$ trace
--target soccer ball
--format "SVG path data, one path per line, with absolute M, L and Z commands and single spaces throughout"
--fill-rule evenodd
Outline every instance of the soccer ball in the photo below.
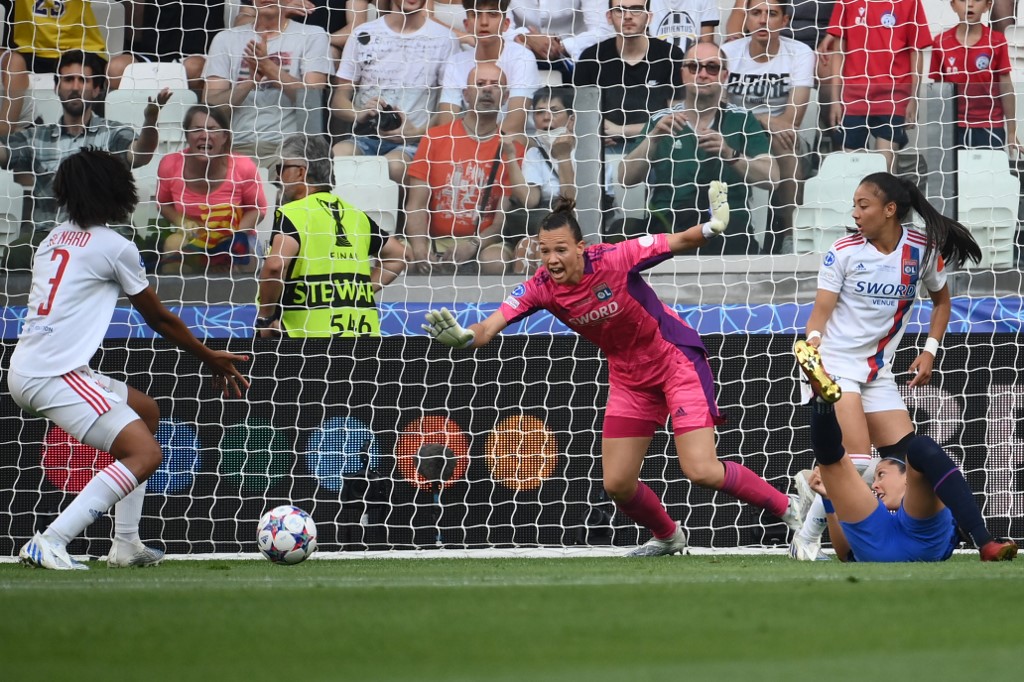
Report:
M 281 505 L 265 513 L 259 522 L 257 543 L 259 551 L 273 563 L 289 565 L 300 563 L 313 553 L 317 547 L 316 539 L 317 533 L 313 519 L 304 511 L 292 505 Z

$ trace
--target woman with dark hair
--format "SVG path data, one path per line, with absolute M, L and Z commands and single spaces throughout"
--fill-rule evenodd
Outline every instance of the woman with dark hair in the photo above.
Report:
M 229 123 L 222 109 L 198 105 L 189 109 L 183 121 L 186 140 L 186 149 L 163 156 L 158 167 L 157 199 L 162 217 L 178 228 L 164 239 L 161 268 L 162 272 L 207 272 L 212 269 L 225 271 L 234 266 L 249 266 L 254 259 L 256 226 L 267 210 L 267 201 L 256 164 L 249 157 L 231 152 L 231 135 Z
M 70 558 L 65 547 L 89 525 L 115 505 L 115 537 L 108 558 L 109 566 L 147 566 L 161 562 L 164 552 L 142 545 L 138 531 L 145 492 L 145 482 L 162 461 L 161 447 L 154 436 L 159 424 L 159 409 L 154 399 L 122 382 L 93 371 L 88 365 L 108 329 L 119 294 L 124 293 L 152 329 L 202 361 L 226 395 L 239 395 L 248 382 L 233 365 L 249 357 L 209 349 L 194 337 L 185 324 L 164 306 L 148 283 L 137 247 L 107 225 L 127 222 L 138 201 L 132 173 L 123 160 L 106 151 L 87 147 L 63 160 L 55 175 L 54 191 L 58 204 L 66 210 L 69 220 L 54 228 L 36 251 L 27 313 L 10 364 L 7 380 L 12 399 L 27 412 L 50 419 L 78 441 L 111 454 L 115 461 L 99 472 L 43 533 L 38 532 L 19 552 L 20 559 L 29 565 L 56 570 L 82 570 L 88 567 Z
M 609 360 L 609 393 L 603 426 L 602 461 L 605 489 L 621 511 L 652 532 L 652 539 L 629 555 L 656 556 L 685 552 L 687 538 L 679 524 L 672 520 L 656 494 L 638 478 L 653 435 L 671 415 L 675 444 L 682 471 L 694 484 L 728 493 L 783 519 L 792 528 L 799 527 L 798 500 L 775 489 L 762 478 L 738 462 L 717 460 L 714 426 L 724 422 L 714 398 L 714 381 L 702 340 L 671 308 L 661 302 L 639 273 L 678 254 L 697 249 L 724 230 L 730 216 L 726 185 L 718 181 L 711 183 L 708 200 L 713 212 L 710 221 L 677 233 L 648 235 L 619 243 L 586 246 L 570 200 L 559 201 L 539 229 L 540 270 L 526 282 L 515 287 L 496 313 L 464 330 L 448 310 L 431 311 L 423 328 L 434 338 L 454 348 L 483 347 L 508 325 L 544 309 L 600 348 Z
M 837 488 L 845 491 L 857 479 L 858 490 L 867 490 L 860 478 L 870 467 L 872 444 L 882 457 L 905 461 L 935 487 L 933 491 L 977 544 L 984 559 L 998 558 L 1005 545 L 992 540 L 965 480 L 943 449 L 929 437 L 917 435 L 892 373 L 892 360 L 921 285 L 927 289 L 933 305 L 927 342 L 910 367 L 910 388 L 930 382 L 934 360 L 952 312 L 944 264 L 962 265 L 966 260 L 980 261 L 981 250 L 965 226 L 936 212 L 913 182 L 883 172 L 866 176 L 855 190 L 852 213 L 857 232 L 836 242 L 822 260 L 815 302 L 806 329 L 806 340 L 797 341 L 794 349 L 799 365 L 809 380 L 805 397 L 815 394 L 811 425 L 812 437 L 825 485 L 835 498 Z M 794 538 L 789 553 L 800 560 L 816 559 L 827 507 L 819 497 L 812 505 L 803 529 Z M 845 501 L 833 500 L 843 522 L 888 523 L 887 512 L 872 513 L 876 504 L 864 505 L 864 495 L 850 494 L 857 501 L 848 505 Z M 903 507 L 892 523 L 912 526 L 923 518 L 942 525 L 931 500 Z M 905 225 L 913 209 L 925 222 L 924 233 Z M 915 560 L 937 560 L 940 547 L 934 546 Z M 883 556 L 911 556 L 894 550 L 891 555 L 872 554 L 871 561 L 902 560 Z M 797 475 L 796 486 L 806 488 L 806 480 Z M 917 478 L 911 474 L 908 485 L 913 489 Z

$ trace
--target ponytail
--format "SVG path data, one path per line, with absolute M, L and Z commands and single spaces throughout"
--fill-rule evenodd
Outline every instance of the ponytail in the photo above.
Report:
M 884 171 L 867 175 L 860 184 L 872 184 L 878 189 L 885 203 L 892 202 L 897 206 L 896 216 L 901 223 L 905 221 L 911 209 L 917 212 L 924 222 L 927 241 L 923 262 L 927 262 L 933 248 L 937 248 L 945 262 L 960 267 L 968 260 L 978 263 L 981 259 L 981 249 L 967 228 L 960 223 L 939 213 L 929 202 L 914 182 L 906 178 L 899 178 Z
M 574 239 L 578 242 L 583 241 L 582 230 L 575 216 L 576 203 L 573 199 L 560 195 L 554 201 L 551 211 L 541 222 L 539 229 L 543 231 L 548 231 L 558 229 L 564 226 L 568 226 L 572 232 Z

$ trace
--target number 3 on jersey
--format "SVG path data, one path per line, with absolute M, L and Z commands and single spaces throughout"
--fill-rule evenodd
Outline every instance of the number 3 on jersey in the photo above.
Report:
M 67 265 L 70 259 L 70 253 L 64 249 L 55 249 L 51 254 L 51 261 L 60 260 L 54 277 L 49 280 L 50 290 L 45 303 L 40 304 L 37 311 L 38 316 L 46 316 L 51 312 L 53 301 L 64 274 Z

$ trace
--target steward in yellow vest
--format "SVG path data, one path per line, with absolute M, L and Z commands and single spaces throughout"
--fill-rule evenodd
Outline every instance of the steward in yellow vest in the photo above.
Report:
M 259 309 L 256 327 L 261 336 L 274 336 L 282 333 L 292 338 L 380 335 L 380 324 L 375 295 L 383 285 L 393 280 L 404 267 L 404 247 L 395 239 L 385 235 L 367 215 L 329 191 L 332 166 L 326 140 L 299 134 L 286 139 L 277 173 L 283 190 L 282 204 L 275 214 L 275 222 L 266 260 L 260 275 Z

